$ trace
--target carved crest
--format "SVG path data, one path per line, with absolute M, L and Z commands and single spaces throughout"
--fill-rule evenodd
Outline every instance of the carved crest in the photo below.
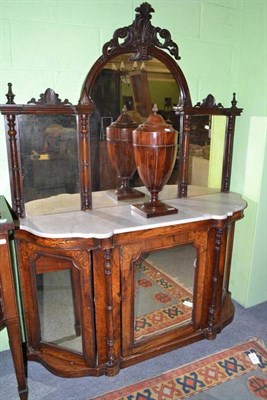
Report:
M 216 103 L 215 99 L 213 95 L 209 94 L 206 98 L 202 100 L 202 103 L 198 102 L 194 107 L 199 107 L 199 108 L 203 107 L 216 108 L 223 108 L 223 105 L 220 103 L 216 104 Z
M 152 17 L 151 14 L 155 10 L 146 2 L 145 2 L 135 9 L 136 13 L 135 19 L 131 25 L 117 29 L 114 33 L 113 38 L 103 46 L 103 55 L 104 59 L 116 53 L 118 50 L 131 47 L 133 48 L 135 53 L 131 60 L 147 60 L 151 58 L 149 55 L 149 48 L 156 47 L 163 49 L 167 49 L 176 60 L 180 59 L 179 52 L 177 44 L 172 41 L 170 32 L 166 29 L 160 29 L 162 28 L 152 26 L 150 21 Z
M 49 89 L 46 89 L 45 93 L 40 94 L 40 98 L 37 100 L 34 98 L 27 102 L 27 104 L 33 104 L 52 105 L 69 105 L 71 104 L 68 99 L 66 99 L 62 102 L 60 98 L 57 96 L 59 96 L 53 89 L 47 88 Z
M 193 107 L 198 108 L 202 108 L 206 107 L 213 108 L 224 108 L 222 104 L 220 103 L 216 104 L 216 103 L 215 99 L 213 95 L 209 94 L 206 98 L 202 100 L 202 104 L 201 102 L 199 102 Z M 236 106 L 237 102 L 236 98 L 236 94 L 234 91 L 233 96 L 231 103 L 232 105 L 231 109 L 234 111 L 238 110 Z

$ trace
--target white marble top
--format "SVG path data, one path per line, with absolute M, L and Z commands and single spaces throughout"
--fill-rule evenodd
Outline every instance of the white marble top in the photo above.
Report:
M 56 214 L 64 212 L 79 211 L 80 209 L 80 193 L 70 194 L 65 193 L 45 198 L 31 201 L 26 203 L 25 206 L 26 215 L 29 217 L 48 214 Z M 145 194 L 145 198 L 125 200 L 119 202 L 109 195 L 109 191 L 97 191 L 92 193 L 93 209 L 107 207 L 116 207 L 119 205 L 129 205 L 133 203 L 141 203 L 150 199 L 150 195 L 145 187 L 139 187 L 136 189 Z M 201 186 L 189 185 L 188 188 L 188 197 L 192 196 L 217 193 L 219 189 L 213 189 Z M 173 199 L 177 198 L 178 186 L 177 185 L 166 185 L 159 194 L 159 199 L 162 200 Z
M 113 207 L 109 207 L 94 208 L 88 211 L 70 211 L 53 214 L 29 216 L 20 220 L 20 228 L 42 237 L 51 238 L 68 238 L 75 237 L 104 239 L 116 234 L 179 224 L 210 219 L 224 219 L 236 212 L 245 209 L 247 204 L 238 194 L 232 193 L 213 193 L 215 194 L 198 195 L 185 198 L 171 198 L 164 200 L 167 204 L 175 207 L 179 210 L 177 214 L 166 216 L 151 218 L 145 218 L 133 212 L 130 204 L 122 204 L 118 201 Z M 105 192 L 101 192 L 103 197 L 107 195 Z

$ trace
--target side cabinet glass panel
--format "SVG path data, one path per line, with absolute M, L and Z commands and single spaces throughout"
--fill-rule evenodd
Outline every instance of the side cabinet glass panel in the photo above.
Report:
M 193 300 L 193 292 L 196 258 L 196 249 L 192 243 L 171 248 L 143 253 L 134 264 L 134 341 L 147 338 L 155 333 L 163 332 L 190 323 L 192 318 Z
M 74 295 L 71 278 L 71 270 L 68 269 L 58 271 L 42 273 L 37 275 L 37 292 L 39 316 L 41 339 L 41 341 L 55 344 L 55 345 L 79 352 L 82 352 L 82 338 L 80 334 L 80 330 L 75 325 L 75 312 L 73 299 Z

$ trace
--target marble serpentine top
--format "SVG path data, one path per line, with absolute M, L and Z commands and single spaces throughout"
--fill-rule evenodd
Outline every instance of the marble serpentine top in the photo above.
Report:
M 112 206 L 101 207 L 86 211 L 77 210 L 50 214 L 38 215 L 30 215 L 20 220 L 20 228 L 36 235 L 48 238 L 70 238 L 74 237 L 103 239 L 117 234 L 180 224 L 197 221 L 212 219 L 218 220 L 226 218 L 234 213 L 245 209 L 247 205 L 240 195 L 235 193 L 210 193 L 212 194 L 198 195 L 182 198 L 168 198 L 163 200 L 168 204 L 175 207 L 179 210 L 177 214 L 152 218 L 146 218 L 139 215 L 131 210 L 131 205 L 115 201 L 116 205 Z M 98 196 L 106 196 L 106 192 L 101 192 Z M 136 203 L 135 200 L 130 203 Z M 143 202 L 143 199 L 138 202 Z

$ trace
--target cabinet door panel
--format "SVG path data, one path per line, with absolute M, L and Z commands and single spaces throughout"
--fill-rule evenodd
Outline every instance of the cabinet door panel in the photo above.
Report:
M 171 235 L 152 237 L 143 241 L 138 241 L 122 246 L 121 251 L 122 297 L 122 354 L 128 361 L 128 357 L 133 356 L 145 358 L 145 354 L 159 354 L 187 341 L 194 340 L 195 336 L 205 334 L 199 329 L 205 329 L 208 323 L 207 316 L 207 310 L 209 306 L 211 293 L 209 287 L 212 274 L 212 260 L 208 250 L 208 231 L 193 229 Z
M 72 287 L 71 276 L 71 268 L 67 268 L 59 271 L 48 272 L 37 275 L 37 287 L 38 313 L 40 325 L 40 337 L 42 342 L 51 343 L 64 348 L 82 353 L 82 338 L 80 334 L 80 315 L 75 315 L 74 303 L 80 300 L 79 292 L 75 297 L 75 293 Z
M 133 263 L 134 285 L 134 341 L 145 340 L 155 334 L 163 333 L 172 329 L 191 323 L 192 317 L 194 276 L 195 272 L 196 249 L 192 243 L 171 248 L 145 252 Z
M 72 250 L 43 247 L 42 244 L 21 240 L 18 242 L 20 249 L 20 272 L 28 338 L 28 346 L 35 351 L 47 352 L 49 348 L 54 352 L 59 352 L 63 350 L 80 355 L 87 367 L 96 367 L 95 333 L 91 262 L 90 252 L 86 250 Z

